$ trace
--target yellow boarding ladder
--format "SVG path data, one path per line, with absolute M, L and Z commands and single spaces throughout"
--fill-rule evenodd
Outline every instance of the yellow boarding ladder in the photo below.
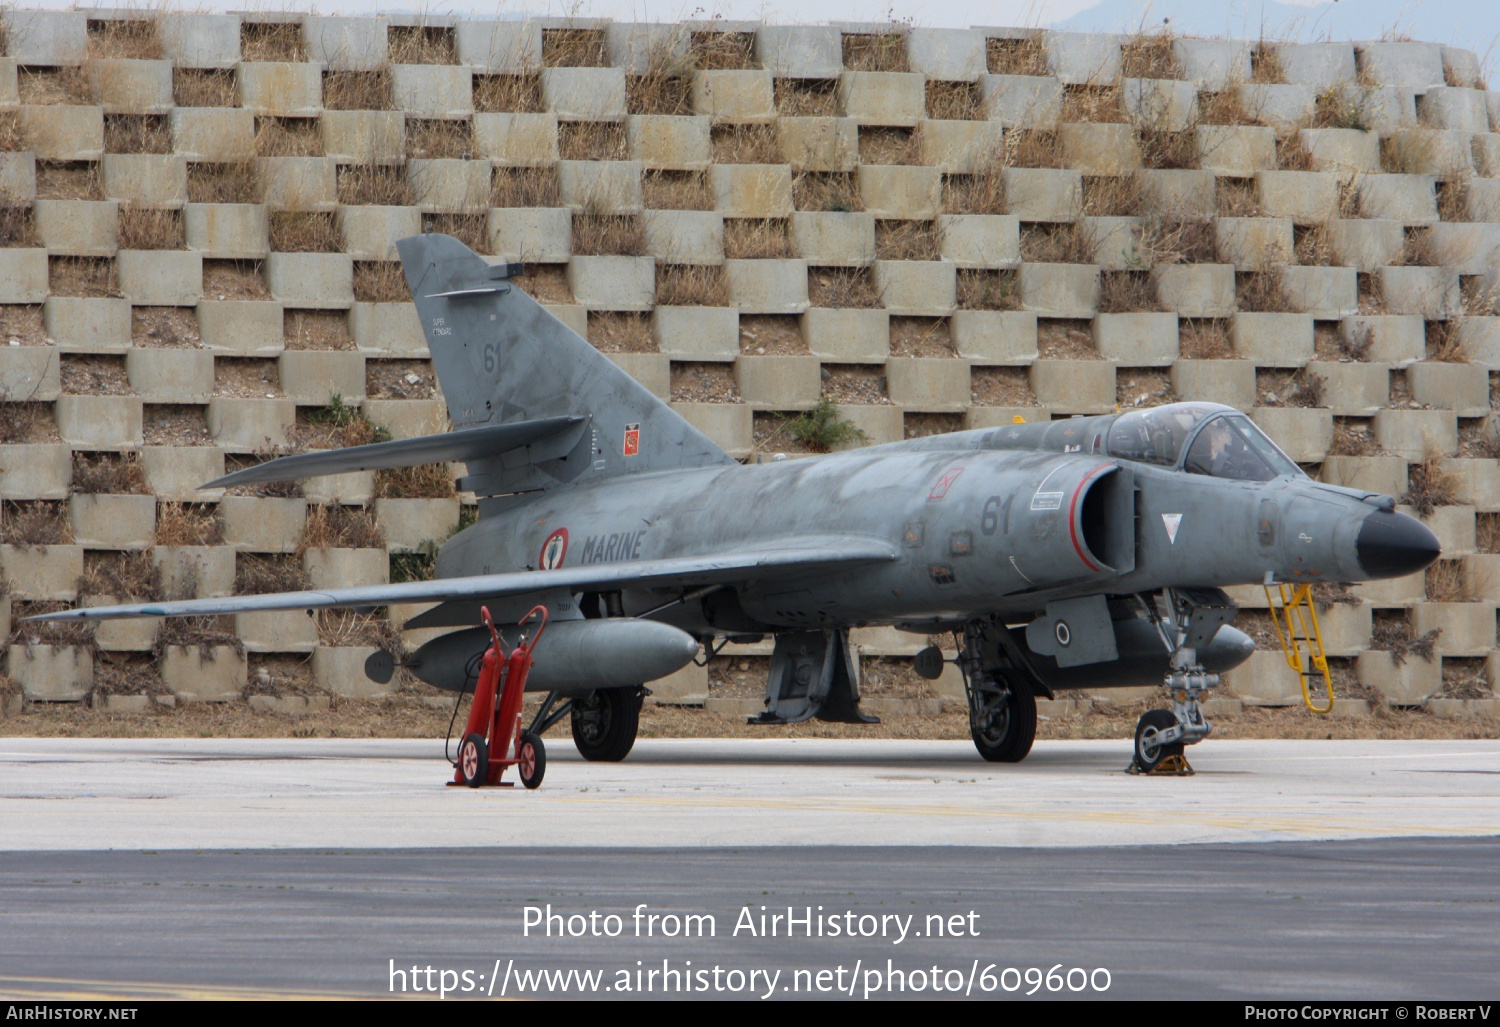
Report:
M 1281 646 L 1290 667 L 1298 673 L 1305 704 L 1315 714 L 1328 714 L 1333 710 L 1335 701 L 1325 650 L 1311 594 L 1311 585 L 1275 585 L 1279 595 L 1273 595 L 1271 585 L 1265 587 L 1271 617 Z M 1327 698 L 1325 706 L 1318 705 L 1313 695 L 1312 678 L 1321 676 Z

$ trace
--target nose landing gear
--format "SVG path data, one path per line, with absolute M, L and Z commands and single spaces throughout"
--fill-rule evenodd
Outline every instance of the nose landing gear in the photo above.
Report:
M 1220 684 L 1219 675 L 1206 672 L 1198 661 L 1197 650 L 1207 645 L 1222 626 L 1232 620 L 1237 609 L 1225 593 L 1216 589 L 1165 589 L 1155 603 L 1147 602 L 1149 616 L 1171 652 L 1170 667 L 1165 682 L 1174 699 L 1173 709 L 1148 710 L 1138 721 L 1135 732 L 1134 757 L 1127 771 L 1135 774 L 1188 776 L 1195 773 L 1183 754 L 1185 746 L 1204 740 L 1213 730 L 1203 713 L 1200 701 L 1209 689 Z

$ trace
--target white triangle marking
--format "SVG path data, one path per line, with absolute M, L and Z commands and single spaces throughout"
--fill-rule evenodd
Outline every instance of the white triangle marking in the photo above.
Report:
M 1161 515 L 1167 533 L 1169 538 L 1169 543 L 1175 545 L 1175 540 L 1183 515 L 1179 513 L 1175 513 L 1169 514 L 1165 513 Z

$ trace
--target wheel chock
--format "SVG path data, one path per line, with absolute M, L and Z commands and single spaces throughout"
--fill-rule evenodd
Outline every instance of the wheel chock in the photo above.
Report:
M 1145 769 L 1134 759 L 1126 769 L 1126 773 L 1134 775 L 1147 776 L 1195 776 L 1195 771 L 1183 755 L 1170 755 L 1162 759 L 1154 769 Z

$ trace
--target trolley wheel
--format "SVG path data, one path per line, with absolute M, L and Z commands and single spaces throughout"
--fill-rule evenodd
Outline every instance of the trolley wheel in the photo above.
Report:
M 546 766 L 546 753 L 544 744 L 541 738 L 529 732 L 523 732 L 520 736 L 517 753 L 518 757 L 517 768 L 521 783 L 528 789 L 534 789 L 540 786 L 544 777 Z
M 472 733 L 463 738 L 458 751 L 458 769 L 463 783 L 472 788 L 477 788 L 487 782 L 489 764 L 487 742 L 482 734 Z
M 1135 759 L 1141 770 L 1150 771 L 1155 770 L 1168 756 L 1182 756 L 1185 745 L 1180 741 L 1168 744 L 1153 744 L 1145 737 L 1148 729 L 1160 731 L 1173 726 L 1177 723 L 1176 715 L 1165 708 L 1146 711 L 1139 719 L 1135 733 Z

